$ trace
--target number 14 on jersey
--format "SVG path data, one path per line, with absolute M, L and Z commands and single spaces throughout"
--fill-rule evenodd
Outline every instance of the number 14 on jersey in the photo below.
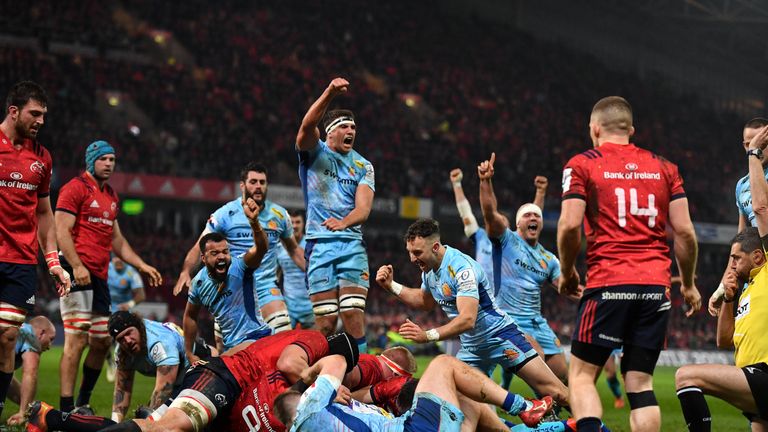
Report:
M 652 193 L 648 195 L 648 204 L 647 208 L 640 208 L 638 202 L 637 190 L 634 188 L 629 188 L 629 194 L 630 202 L 629 215 L 648 217 L 648 226 L 652 229 L 655 225 L 656 218 L 658 215 L 658 210 L 655 206 L 655 197 Z M 617 198 L 618 222 L 620 227 L 625 227 L 627 223 L 626 192 L 624 188 L 617 188 L 615 190 L 615 194 Z

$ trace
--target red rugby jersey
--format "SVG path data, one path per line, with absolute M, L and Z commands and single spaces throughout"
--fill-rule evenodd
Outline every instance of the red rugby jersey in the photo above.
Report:
M 683 182 L 676 165 L 649 151 L 639 148 L 632 144 L 624 145 L 605 143 L 598 148 L 589 150 L 574 157 L 566 164 L 563 174 L 563 199 L 579 198 L 586 201 L 584 227 L 587 240 L 587 260 L 588 268 L 586 288 L 594 288 L 626 284 L 634 284 L 670 286 L 670 261 L 666 230 L 670 201 L 685 197 Z
M 312 330 L 292 330 L 263 338 L 253 343 L 243 350 L 231 356 L 222 356 L 222 360 L 240 385 L 242 392 L 232 408 L 229 418 L 222 418 L 219 424 L 226 425 L 229 430 L 285 431 L 285 427 L 272 413 L 272 404 L 277 396 L 291 385 L 277 369 L 277 362 L 283 349 L 292 344 L 299 346 L 307 353 L 310 366 L 328 353 L 328 344 L 326 338 L 319 332 Z
M 0 262 L 24 264 L 37 264 L 39 246 L 37 238 L 38 221 L 36 214 L 39 199 L 49 196 L 52 167 L 51 156 L 45 147 L 32 140 L 25 140 L 23 145 L 19 150 L 15 149 L 12 142 L 0 130 Z
M 76 219 L 72 232 L 75 249 L 84 266 L 95 276 L 106 280 L 112 247 L 113 233 L 113 226 L 118 214 L 118 197 L 112 188 L 106 183 L 101 190 L 95 180 L 89 173 L 85 172 L 71 180 L 61 188 L 56 206 L 56 211 L 63 211 L 74 215 Z
M 359 355 L 358 365 L 360 372 L 360 380 L 359 384 L 349 390 L 354 391 L 365 387 L 370 386 L 382 381 L 382 372 L 380 363 L 377 356 L 364 353 Z

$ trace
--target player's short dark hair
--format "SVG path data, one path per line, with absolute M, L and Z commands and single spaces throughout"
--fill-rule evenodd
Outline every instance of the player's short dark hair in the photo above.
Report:
M 22 81 L 15 84 L 14 85 L 9 92 L 6 99 L 6 109 L 11 106 L 15 106 L 20 109 L 28 103 L 32 99 L 38 102 L 44 106 L 47 106 L 48 98 L 44 89 L 38 84 L 32 81 Z
M 732 245 L 737 243 L 741 245 L 742 252 L 750 253 L 754 251 L 763 247 L 759 232 L 756 227 L 747 227 L 736 235 L 733 239 L 731 243 Z
M 434 236 L 440 237 L 440 231 L 439 222 L 430 218 L 424 218 L 418 220 L 409 226 L 404 237 L 405 242 L 411 241 L 418 237 L 426 238 Z
M 205 254 L 206 246 L 208 242 L 217 242 L 226 241 L 226 237 L 220 233 L 216 232 L 212 232 L 204 235 L 199 241 L 199 247 L 202 254 Z
M 240 175 L 240 180 L 245 183 L 248 177 L 248 173 L 254 171 L 252 172 L 262 173 L 268 177 L 268 172 L 266 166 L 256 161 L 251 161 L 241 170 Z
M 297 403 L 302 394 L 295 390 L 290 389 L 285 391 L 276 397 L 273 403 L 273 412 L 279 421 L 286 425 L 292 421 L 296 408 Z
M 351 117 L 354 121 L 354 115 L 351 110 L 341 109 L 331 110 L 327 112 L 323 118 L 322 123 L 322 129 L 325 130 L 329 124 L 339 117 Z
M 396 401 L 396 406 L 400 414 L 404 413 L 410 409 L 413 403 L 416 388 L 418 384 L 419 379 L 414 378 L 409 380 L 402 386 L 400 391 L 397 396 Z
M 592 112 L 592 116 L 600 120 L 600 126 L 605 130 L 612 133 L 619 132 L 623 132 L 628 134 L 633 124 L 633 115 L 632 108 L 628 101 L 622 97 L 618 96 L 609 96 L 599 100 L 593 107 Z
M 750 120 L 744 125 L 744 129 L 754 129 L 761 128 L 767 125 L 768 125 L 768 119 L 761 117 L 757 117 Z
M 298 217 L 298 216 L 302 217 L 302 220 L 306 221 L 306 212 L 302 209 L 296 209 L 294 210 L 289 210 L 288 212 L 291 217 Z

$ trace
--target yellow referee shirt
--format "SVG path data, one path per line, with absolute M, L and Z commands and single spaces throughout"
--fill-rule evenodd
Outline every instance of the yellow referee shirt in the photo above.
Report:
M 768 361 L 768 312 L 768 265 L 763 265 L 750 271 L 750 280 L 747 287 L 742 293 L 738 301 L 738 307 L 735 317 L 735 326 L 733 340 L 735 347 L 735 362 L 737 367 L 743 367 L 749 365 Z

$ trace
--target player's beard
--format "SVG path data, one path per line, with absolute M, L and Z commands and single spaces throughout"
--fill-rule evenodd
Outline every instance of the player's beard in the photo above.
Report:
M 260 209 L 264 209 L 264 204 L 266 199 L 267 193 L 266 189 L 263 189 L 261 193 L 261 198 L 255 198 L 253 193 L 249 193 L 246 191 L 245 195 L 245 199 L 251 198 L 256 202 Z
M 35 139 L 37 134 L 37 133 L 32 130 L 32 125 L 27 127 L 18 119 L 14 126 L 17 137 L 24 139 Z

